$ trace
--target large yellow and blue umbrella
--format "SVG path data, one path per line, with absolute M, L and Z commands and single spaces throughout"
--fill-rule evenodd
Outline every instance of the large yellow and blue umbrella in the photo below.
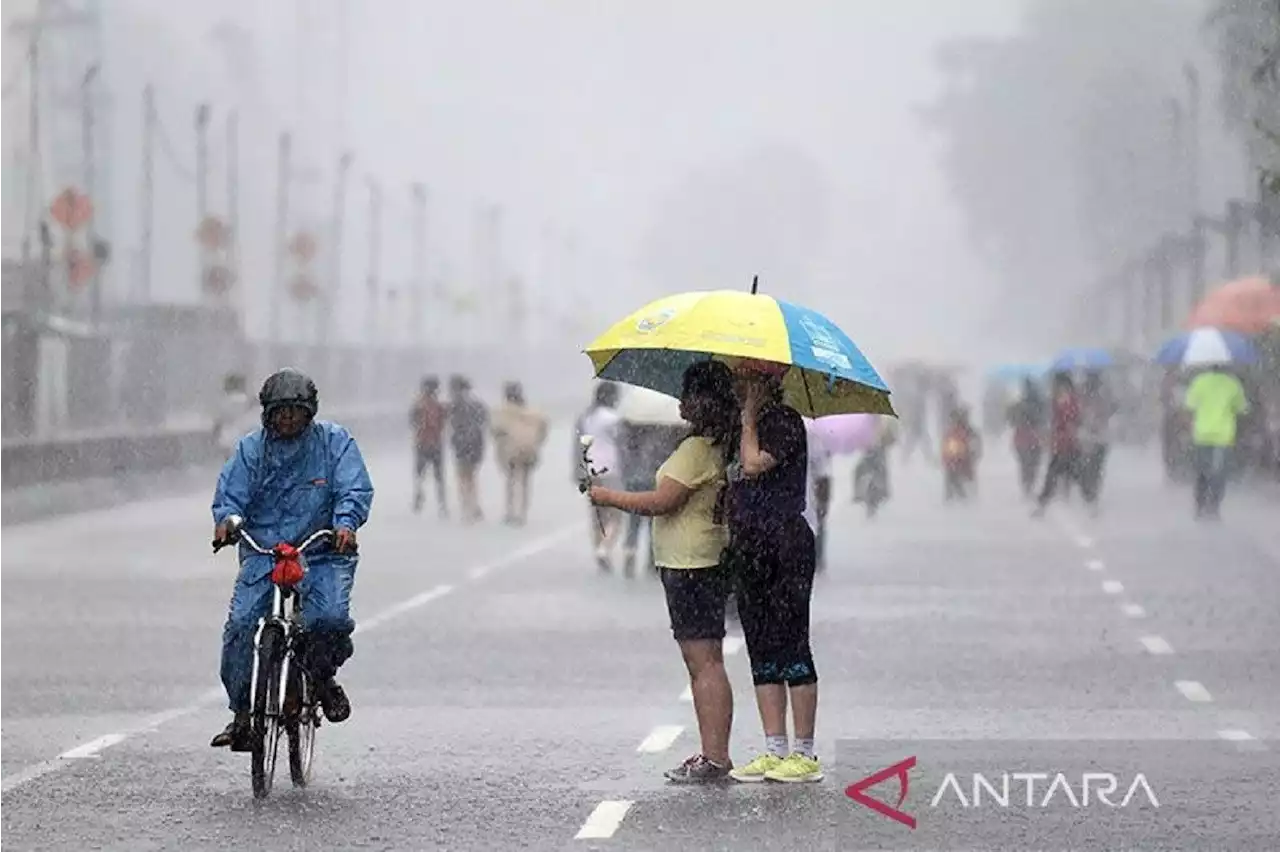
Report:
M 780 365 L 785 402 L 807 417 L 852 413 L 894 414 L 887 385 L 850 338 L 831 321 L 815 311 L 764 295 L 726 290 L 682 293 L 655 301 L 617 323 L 583 350 L 592 359 L 598 378 L 644 387 L 678 398 L 685 369 L 699 360 L 716 359 L 735 367 L 742 361 L 755 360 Z

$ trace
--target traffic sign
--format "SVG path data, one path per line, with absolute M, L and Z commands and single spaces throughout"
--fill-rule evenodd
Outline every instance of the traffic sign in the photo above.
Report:
M 207 250 L 212 251 L 222 248 L 227 244 L 228 228 L 220 219 L 214 216 L 208 216 L 199 225 L 196 232 L 197 241 Z
M 56 196 L 50 206 L 50 211 L 52 218 L 66 229 L 73 231 L 78 230 L 90 221 L 93 215 L 93 206 L 91 200 L 85 195 L 72 188 L 68 187 Z
M 313 259 L 317 251 L 317 244 L 314 238 L 308 232 L 300 232 L 291 239 L 288 247 L 291 254 L 302 263 L 306 263 Z

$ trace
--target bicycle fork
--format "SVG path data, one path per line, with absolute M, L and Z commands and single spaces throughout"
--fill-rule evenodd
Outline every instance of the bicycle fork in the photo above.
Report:
M 289 680 L 290 653 L 289 655 L 290 622 L 285 612 L 285 601 L 281 589 L 277 585 L 273 592 L 273 605 L 271 614 L 260 619 L 255 632 L 250 689 L 250 706 L 255 714 L 260 712 L 265 716 L 279 716 L 285 704 L 287 687 Z M 267 685 L 275 688 L 269 692 L 261 697 L 265 704 L 259 705 L 259 686 L 263 662 L 264 635 L 269 627 L 275 635 L 268 641 L 273 644 L 270 663 L 278 666 L 279 675 L 275 682 Z

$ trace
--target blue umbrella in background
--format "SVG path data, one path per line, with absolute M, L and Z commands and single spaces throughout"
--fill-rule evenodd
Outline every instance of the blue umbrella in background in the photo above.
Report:
M 1071 372 L 1078 370 L 1095 370 L 1114 366 L 1116 362 L 1113 356 L 1108 350 L 1094 347 L 1081 347 L 1063 350 L 1053 361 L 1050 368 L 1052 372 L 1059 373 Z
M 1257 361 L 1257 350 L 1249 339 L 1241 334 L 1227 330 L 1205 327 L 1181 334 L 1165 342 L 1156 353 L 1155 362 L 1163 365 L 1192 367 L 1204 365 L 1235 363 L 1251 364 Z

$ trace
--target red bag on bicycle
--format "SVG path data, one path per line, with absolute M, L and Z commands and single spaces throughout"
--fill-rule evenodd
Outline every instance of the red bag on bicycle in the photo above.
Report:
M 291 587 L 297 585 L 303 579 L 304 573 L 300 552 L 294 547 L 286 543 L 281 543 L 274 548 L 275 562 L 272 574 L 272 582 L 282 586 Z

